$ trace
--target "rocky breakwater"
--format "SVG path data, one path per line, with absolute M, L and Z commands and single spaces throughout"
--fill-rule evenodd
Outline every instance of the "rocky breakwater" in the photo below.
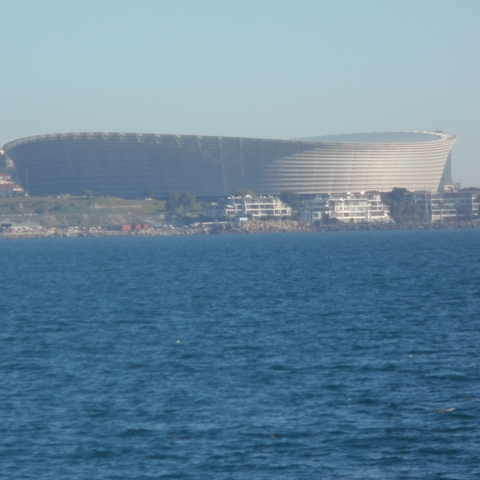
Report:
M 293 220 L 265 220 L 261 221 L 252 221 L 235 223 L 215 224 L 209 226 L 208 231 L 209 234 L 247 234 L 270 233 L 287 233 L 310 232 L 314 231 L 314 228 L 310 225 L 306 223 Z
M 436 229 L 465 229 L 480 228 L 480 220 L 426 223 L 390 224 L 360 223 L 356 224 L 339 223 L 315 226 L 300 221 L 290 220 L 266 220 L 235 223 L 226 222 L 199 224 L 193 227 L 177 227 L 169 226 L 131 231 L 107 230 L 100 227 L 84 228 L 75 227 L 61 228 L 41 228 L 32 230 L 16 231 L 0 231 L 0 239 L 50 238 L 61 237 L 95 237 L 118 236 L 173 236 L 196 235 L 245 234 L 282 233 L 351 231 L 370 230 L 413 230 Z
M 394 223 L 339 223 L 327 224 L 319 225 L 315 230 L 325 232 L 340 231 L 354 231 L 377 230 L 421 230 L 444 229 L 465 229 L 480 228 L 480 220 L 458 221 L 444 222 L 411 222 L 402 224 Z
M 193 227 L 162 228 L 148 229 L 130 232 L 121 232 L 125 235 L 143 236 L 184 235 L 206 235 L 229 234 L 245 234 L 303 232 L 310 232 L 315 231 L 314 227 L 306 223 L 292 220 L 266 220 L 262 221 L 252 221 L 235 223 L 225 222 L 201 224 Z

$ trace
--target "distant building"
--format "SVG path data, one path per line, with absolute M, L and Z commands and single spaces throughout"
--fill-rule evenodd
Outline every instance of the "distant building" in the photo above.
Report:
M 345 193 L 343 194 L 331 194 L 323 196 L 318 196 L 311 200 L 307 200 L 303 202 L 303 206 L 300 212 L 300 218 L 309 223 L 313 223 L 317 221 L 321 221 L 326 217 L 330 219 L 335 219 L 341 222 L 355 223 L 368 222 L 382 222 L 387 223 L 392 221 L 389 215 L 389 210 L 388 206 L 382 203 L 380 194 L 376 193 Z
M 198 197 L 222 197 L 232 195 L 238 189 L 250 190 L 263 195 L 278 195 L 287 190 L 302 195 L 367 191 L 389 191 L 396 186 L 411 190 L 437 190 L 443 185 L 451 182 L 451 160 L 449 154 L 457 136 L 436 131 L 432 132 L 385 132 L 337 135 L 289 140 L 209 136 L 127 133 L 66 133 L 34 136 L 13 141 L 4 146 L 5 155 L 14 162 L 17 179 L 30 195 L 53 195 L 70 194 L 81 195 L 87 190 L 110 196 L 141 198 L 146 190 L 154 190 L 159 197 L 165 197 L 170 190 L 189 192 Z
M 41 231 L 45 229 L 38 223 L 30 219 L 28 219 L 18 223 L 7 219 L 8 220 L 3 220 L 1 226 L 3 230 L 12 233 L 26 233 L 30 232 Z
M 433 222 L 439 221 L 460 220 L 469 220 L 474 218 L 478 218 L 479 208 L 479 201 L 480 191 L 475 192 L 456 190 L 455 186 L 446 186 L 446 191 L 440 192 L 418 191 L 413 193 L 412 195 L 419 209 L 427 220 Z
M 123 231 L 132 231 L 145 230 L 150 228 L 150 224 L 123 224 L 120 226 L 120 230 Z
M 246 217 L 256 218 L 265 217 L 269 217 L 282 218 L 291 216 L 291 208 L 280 200 L 278 197 L 268 196 L 260 196 L 244 195 L 237 197 L 229 197 L 226 203 L 220 204 L 213 204 L 206 210 L 206 214 L 213 217 L 225 216 L 233 218 Z
M 0 198 L 8 198 L 23 195 L 24 192 L 22 188 L 18 185 L 14 183 L 0 183 Z

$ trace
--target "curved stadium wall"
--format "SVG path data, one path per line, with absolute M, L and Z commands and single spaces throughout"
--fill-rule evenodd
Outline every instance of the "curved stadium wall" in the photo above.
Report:
M 117 133 L 73 133 L 44 135 L 24 138 L 5 144 L 4 151 L 14 162 L 18 180 L 24 189 L 32 195 L 80 194 L 87 189 L 103 195 L 138 198 L 148 189 L 154 190 L 157 196 L 164 196 L 168 190 L 188 191 L 197 196 L 217 196 L 232 195 L 236 189 L 247 189 L 259 194 L 278 194 L 286 189 L 302 194 L 355 192 L 372 190 L 388 191 L 395 187 L 403 187 L 412 190 L 437 190 L 449 167 L 449 153 L 456 139 L 455 135 L 433 132 L 396 132 L 392 133 L 348 135 L 297 140 L 279 140 L 205 136 Z

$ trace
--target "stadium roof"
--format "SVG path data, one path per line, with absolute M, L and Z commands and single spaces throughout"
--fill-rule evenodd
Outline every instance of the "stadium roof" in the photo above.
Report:
M 366 133 L 344 134 L 320 136 L 297 139 L 301 141 L 307 141 L 341 143 L 416 143 L 438 141 L 450 136 L 441 132 L 372 132 Z
M 18 180 L 24 189 L 33 195 L 81 194 L 85 190 L 95 191 L 102 195 L 141 197 L 144 189 L 153 189 L 158 196 L 164 196 L 170 190 L 187 191 L 197 196 L 218 196 L 231 195 L 238 189 L 247 189 L 259 194 L 277 194 L 288 189 L 306 195 L 329 192 L 336 193 L 374 190 L 385 191 L 399 186 L 412 190 L 437 190 L 441 185 L 451 183 L 451 167 L 450 150 L 457 137 L 453 135 L 436 132 L 390 132 L 337 135 L 286 140 L 251 138 L 105 132 L 52 134 L 20 139 L 6 144 L 3 149 L 14 163 Z

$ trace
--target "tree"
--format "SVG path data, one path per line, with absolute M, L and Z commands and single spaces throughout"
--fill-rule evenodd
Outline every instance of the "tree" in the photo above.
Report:
M 95 197 L 97 197 L 100 195 L 97 192 L 89 190 L 83 190 L 82 194 L 89 199 L 91 199 Z
M 256 196 L 255 193 L 250 190 L 246 189 L 236 189 L 234 193 L 234 196 L 241 197 L 248 195 L 252 196 Z
M 196 204 L 196 201 L 195 196 L 188 192 L 182 192 L 180 195 L 179 200 L 179 204 L 185 209 L 185 213 L 195 208 Z
M 301 207 L 301 200 L 300 195 L 295 192 L 291 191 L 285 191 L 281 192 L 279 197 L 281 201 L 287 204 L 291 207 L 297 209 Z
M 391 192 L 383 193 L 382 196 L 382 202 L 388 205 L 390 209 L 390 215 L 395 222 L 399 224 L 418 221 L 422 219 L 422 214 L 418 206 L 415 201 L 409 193 L 407 189 L 394 187 Z
M 142 194 L 145 198 L 154 198 L 155 196 L 155 191 L 152 189 L 145 189 Z
M 179 204 L 180 194 L 178 191 L 168 191 L 167 193 L 165 207 L 168 213 L 173 213 L 176 208 L 178 208 Z
M 167 194 L 165 208 L 170 214 L 179 213 L 183 214 L 187 213 L 192 210 L 196 207 L 196 201 L 195 196 L 188 192 L 169 191 Z

